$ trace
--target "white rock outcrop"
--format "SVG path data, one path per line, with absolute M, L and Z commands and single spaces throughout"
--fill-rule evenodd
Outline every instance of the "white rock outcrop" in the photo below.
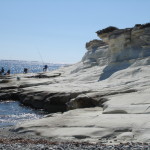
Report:
M 111 32 L 109 31 L 109 27 L 103 30 L 99 31 L 97 31 L 98 36 L 105 42 L 109 45 L 109 50 L 111 53 L 111 57 L 110 61 L 113 62 L 117 62 L 134 59 L 147 57 L 148 56 L 150 55 L 150 50 L 149 52 L 150 46 L 150 24 L 140 25 L 139 23 L 138 25 L 134 25 L 136 26 L 132 28 L 120 29 L 115 29 Z
M 86 44 L 87 52 L 79 63 L 70 66 L 64 67 L 52 72 L 47 72 L 40 78 L 36 75 L 28 75 L 28 78 L 24 75 L 20 75 L 21 79 L 20 81 L 16 82 L 16 76 L 13 76 L 8 84 L 1 84 L 1 91 L 6 95 L 7 91 L 12 92 L 12 96 L 17 95 L 22 103 L 38 108 L 43 108 L 51 112 L 59 112 L 64 110 L 68 110 L 67 112 L 56 114 L 54 114 L 42 119 L 23 123 L 15 128 L 19 132 L 26 132 L 31 131 L 36 134 L 50 137 L 56 139 L 68 140 L 101 141 L 122 142 L 129 141 L 150 142 L 150 125 L 149 121 L 150 117 L 149 112 L 150 114 L 150 24 L 146 24 L 142 25 L 136 25 L 135 27 L 126 29 L 119 29 L 111 27 L 105 29 L 97 32 L 98 35 L 103 41 L 97 40 L 91 41 Z

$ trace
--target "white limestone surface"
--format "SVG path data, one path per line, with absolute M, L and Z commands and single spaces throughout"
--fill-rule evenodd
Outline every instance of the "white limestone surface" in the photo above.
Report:
M 149 42 L 150 24 L 145 25 L 138 25 L 131 29 L 120 30 L 118 29 L 109 33 L 108 29 L 103 32 L 99 32 L 99 36 L 107 43 L 104 47 L 96 44 L 97 48 L 90 42 L 88 51 L 83 58 L 81 62 L 65 67 L 59 69 L 55 71 L 45 73 L 46 78 L 28 78 L 25 76 L 21 76 L 21 80 L 16 82 L 16 77 L 8 84 L 21 88 L 20 91 L 26 96 L 31 95 L 33 101 L 32 106 L 38 101 L 34 98 L 37 94 L 41 94 L 40 98 L 44 97 L 44 92 L 49 96 L 55 94 L 60 94 L 59 98 L 55 97 L 58 101 L 62 102 L 61 93 L 70 94 L 65 100 L 65 104 L 70 106 L 69 108 L 75 109 L 62 113 L 50 115 L 42 119 L 24 123 L 16 127 L 18 132 L 31 132 L 38 135 L 50 137 L 54 139 L 68 140 L 105 141 L 111 140 L 114 142 L 124 142 L 129 141 L 138 142 L 150 142 L 150 85 L 150 44 Z M 77 104 L 80 109 L 76 109 L 73 105 L 72 101 Z M 45 99 L 50 103 L 52 101 L 51 97 L 49 99 Z M 147 34 L 147 39 L 139 38 L 145 36 Z M 92 105 L 87 105 L 85 100 Z M 56 77 L 51 77 L 55 75 L 60 75 Z M 9 86 L 3 84 L 2 87 Z M 92 108 L 83 108 L 87 106 Z

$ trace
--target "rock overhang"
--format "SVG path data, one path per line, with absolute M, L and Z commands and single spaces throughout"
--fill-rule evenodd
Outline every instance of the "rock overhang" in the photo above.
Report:
M 145 23 L 147 24 L 138 24 L 136 25 L 132 28 L 119 29 L 111 26 L 104 29 L 96 32 L 98 36 L 103 41 L 109 45 L 109 51 L 111 56 L 110 58 L 110 62 L 116 62 L 121 61 L 134 59 L 141 58 L 145 57 L 150 56 L 150 23 Z

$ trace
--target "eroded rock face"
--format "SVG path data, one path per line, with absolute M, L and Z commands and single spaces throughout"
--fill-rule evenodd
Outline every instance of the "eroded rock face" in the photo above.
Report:
M 88 50 L 82 59 L 82 60 L 84 64 L 89 66 L 89 67 L 97 65 L 103 65 L 107 64 L 109 57 L 110 57 L 108 49 L 108 44 L 107 44 L 101 40 L 93 40 L 87 43 L 86 44 L 86 49 Z
M 90 67 L 97 65 L 104 66 L 102 65 L 107 65 L 111 63 L 134 60 L 138 58 L 144 58 L 150 56 L 150 24 L 148 23 L 149 24 L 140 25 L 136 25 L 132 28 L 119 29 L 115 27 L 112 27 L 112 26 L 102 30 L 96 32 L 97 34 L 102 40 L 93 40 L 89 42 L 86 43 L 86 49 L 88 50 L 83 57 L 82 60 L 85 66 Z M 129 64 L 133 62 L 128 62 Z
M 20 94 L 18 96 L 22 104 L 23 103 L 25 105 L 38 109 L 44 109 L 45 111 L 53 113 L 58 112 L 62 112 L 66 111 L 67 107 L 66 103 L 70 101 L 69 100 L 77 96 L 78 95 L 80 94 L 78 93 L 59 93 L 43 92 L 45 91 L 37 92 L 32 91 L 28 92 L 23 92 Z
M 96 40 L 93 40 L 89 42 L 86 43 L 86 49 L 89 50 L 95 50 L 99 48 L 100 47 L 108 45 L 107 44 L 101 40 L 94 39 Z
M 148 57 L 146 56 L 150 56 L 150 23 L 142 25 L 136 25 L 132 28 L 120 29 L 108 30 L 102 31 L 104 30 L 97 31 L 97 35 L 106 43 L 109 45 L 109 50 L 111 54 L 110 61 L 111 62 L 119 62 L 121 61 L 134 59 Z
M 105 46 L 101 47 L 97 48 L 99 49 L 89 51 L 87 52 L 86 53 L 82 59 L 82 60 L 84 64 L 85 65 L 89 65 L 89 67 L 96 66 L 94 65 L 99 65 L 103 66 L 101 65 L 107 65 L 108 63 L 108 59 L 109 61 L 110 54 L 108 50 L 108 46 Z

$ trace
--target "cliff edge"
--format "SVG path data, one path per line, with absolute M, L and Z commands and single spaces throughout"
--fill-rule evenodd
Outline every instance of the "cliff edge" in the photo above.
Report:
M 105 42 L 109 45 L 109 50 L 111 54 L 110 62 L 119 62 L 127 60 L 137 59 L 138 58 L 142 58 L 150 56 L 150 50 L 149 52 L 150 46 L 150 23 L 149 23 L 141 25 L 142 24 L 138 24 L 133 27 L 134 28 L 119 29 L 111 27 L 109 27 L 107 28 L 96 32 L 99 37 Z M 108 30 L 111 28 L 113 30 Z

